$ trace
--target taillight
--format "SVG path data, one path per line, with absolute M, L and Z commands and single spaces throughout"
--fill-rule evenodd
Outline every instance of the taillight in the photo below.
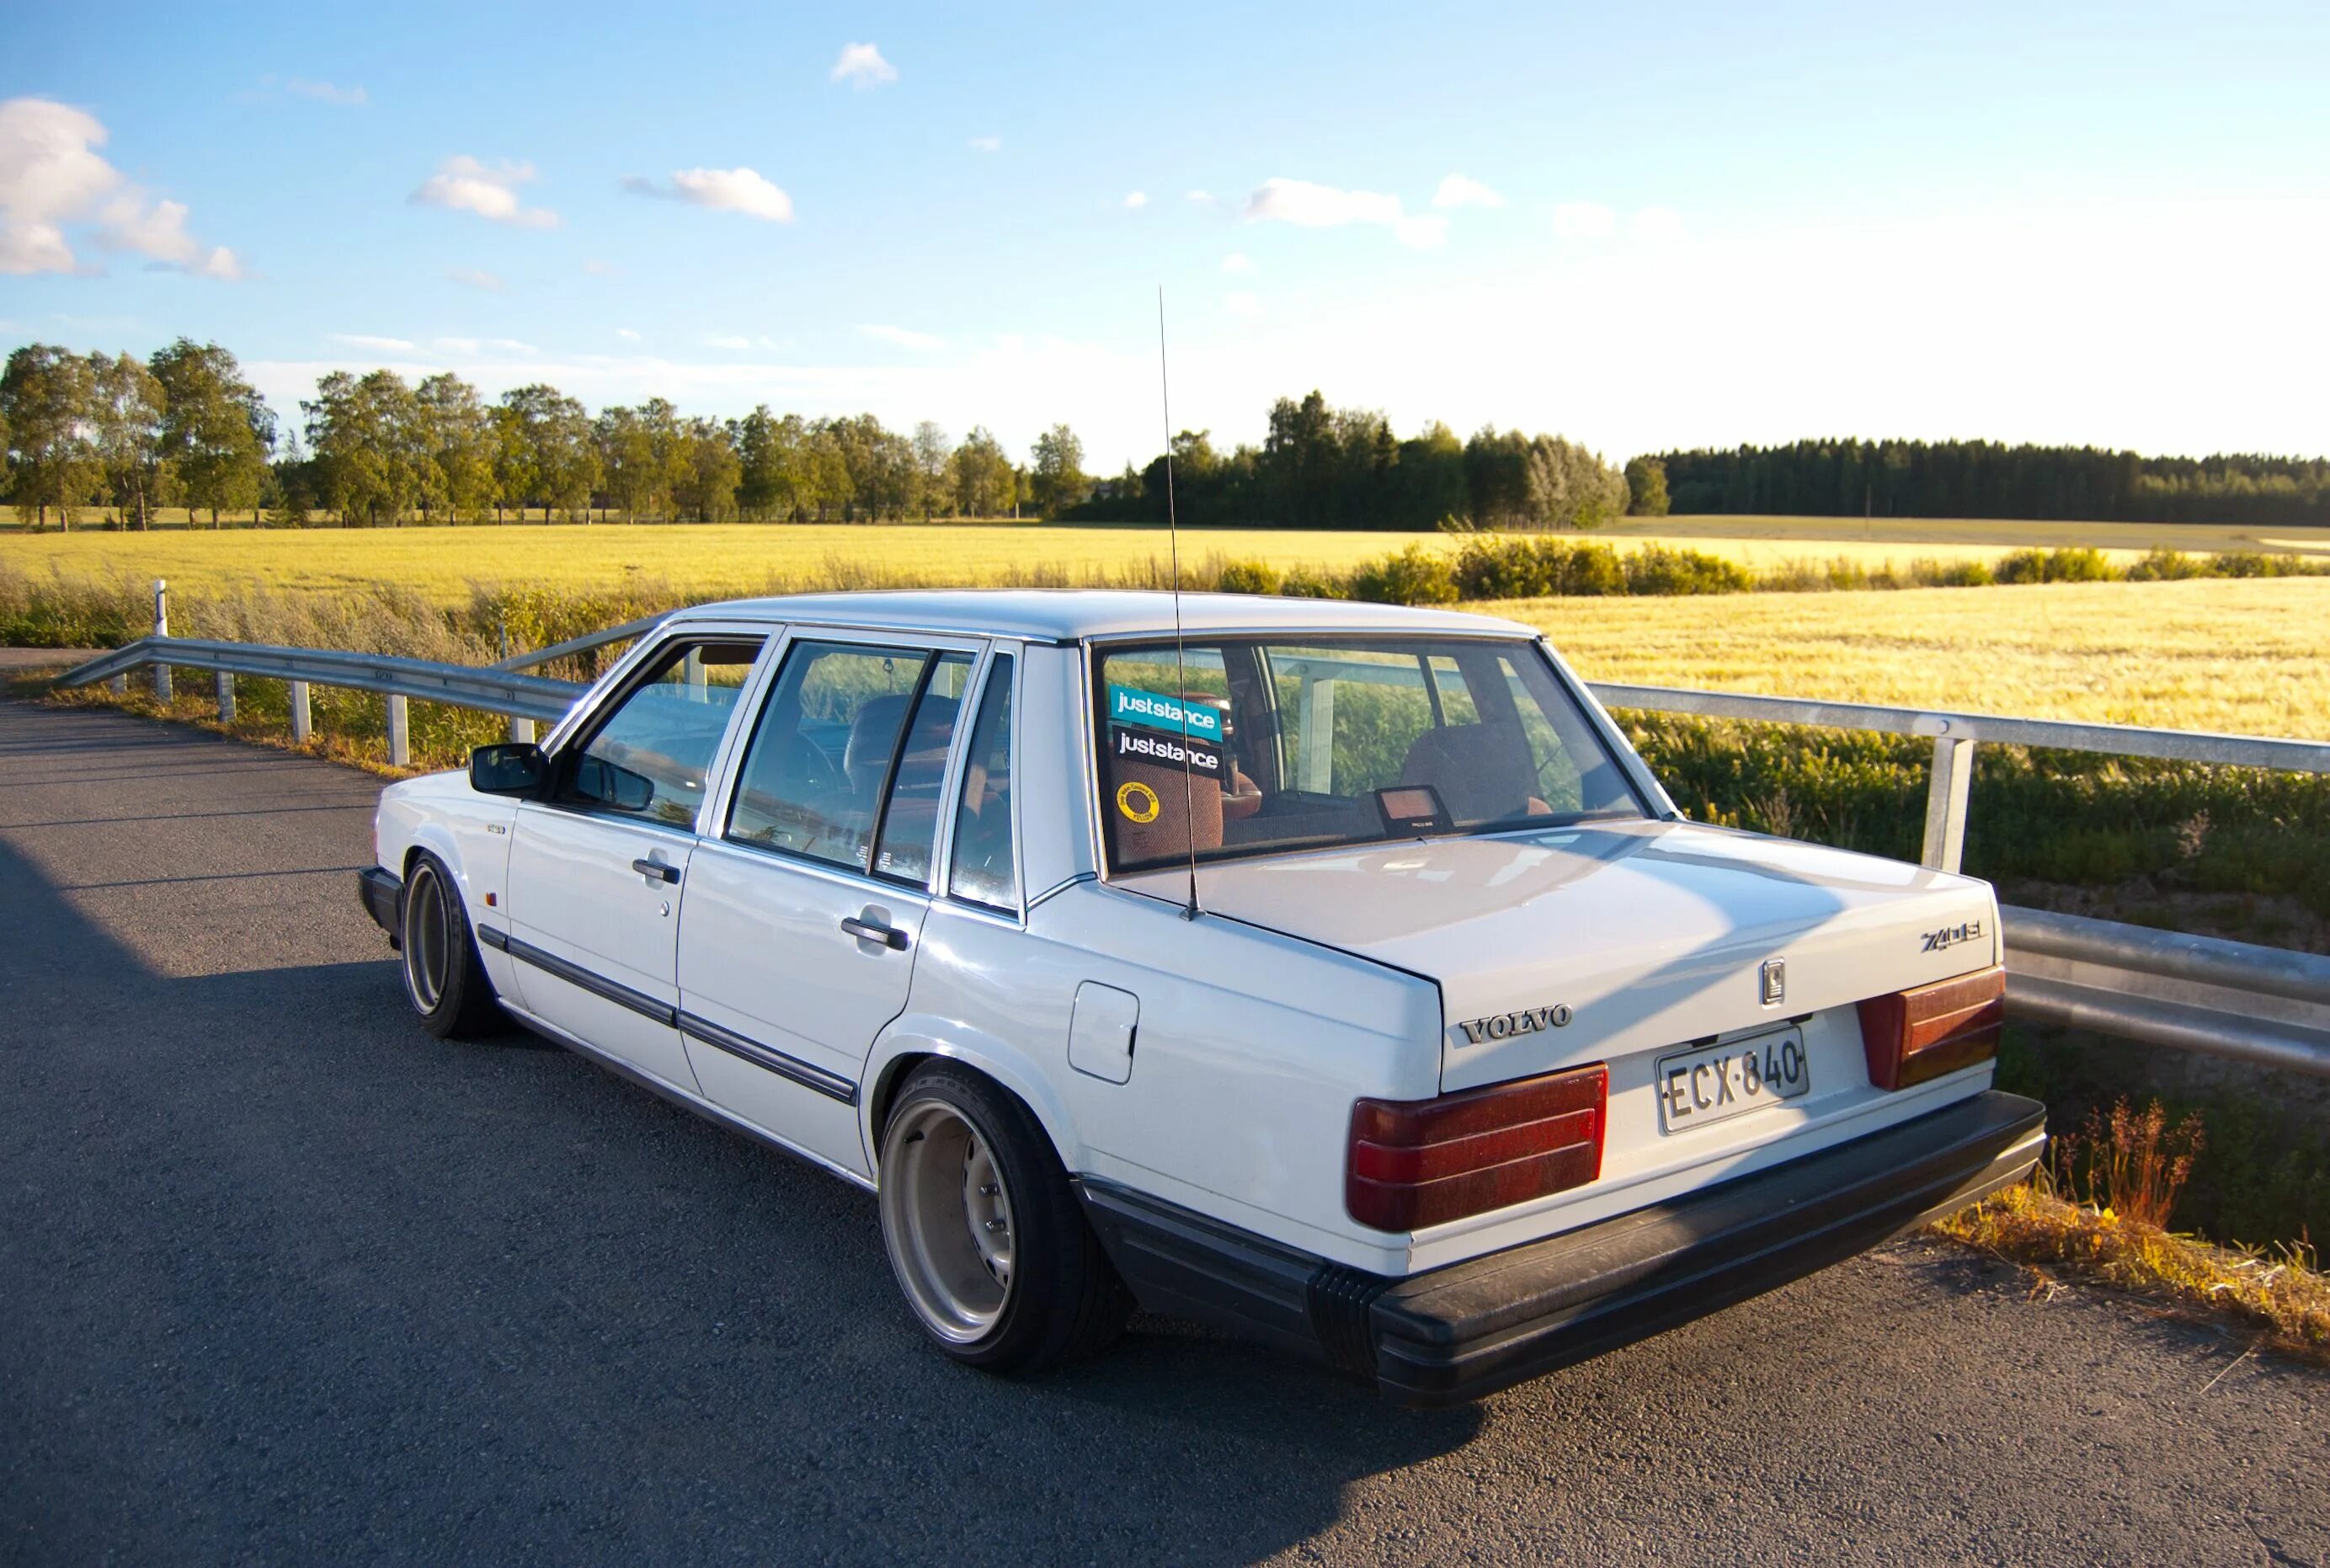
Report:
M 1347 1209 L 1355 1221 L 1378 1230 L 1403 1232 L 1511 1205 L 1590 1183 L 1600 1174 L 1607 1093 L 1607 1068 L 1598 1064 L 1423 1101 L 1358 1100 L 1353 1109 L 1346 1185 Z
M 1992 967 L 1928 986 L 1861 1001 L 1859 1014 L 1871 1082 L 1880 1089 L 1892 1090 L 1927 1081 L 1994 1056 L 2003 1024 L 2004 971 L 2002 966 Z

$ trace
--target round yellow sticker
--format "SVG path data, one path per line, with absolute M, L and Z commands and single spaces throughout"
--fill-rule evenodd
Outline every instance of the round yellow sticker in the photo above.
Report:
M 1135 822 L 1144 824 L 1153 821 L 1160 814 L 1160 802 L 1154 790 L 1143 783 L 1131 782 L 1121 786 L 1115 796 L 1117 806 L 1123 816 Z

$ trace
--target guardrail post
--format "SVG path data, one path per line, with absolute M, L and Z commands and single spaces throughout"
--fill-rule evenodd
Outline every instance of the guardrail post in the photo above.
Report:
M 289 704 L 292 736 L 296 744 L 304 745 L 310 739 L 312 733 L 312 719 L 308 682 L 296 679 L 289 682 Z
M 512 715 L 508 721 L 508 738 L 512 743 L 531 744 L 536 739 L 535 726 L 534 719 Z
M 125 673 L 110 678 L 107 683 L 109 690 L 116 697 L 126 696 L 128 689 L 128 677 Z
M 234 722 L 236 705 L 235 678 L 232 672 L 221 670 L 216 673 L 215 687 L 219 723 L 231 726 Z
M 401 767 L 410 765 L 410 748 L 407 698 L 400 694 L 392 694 L 387 698 L 387 736 L 391 765 Z
M 154 618 L 153 635 L 158 638 L 168 636 L 166 607 L 166 581 L 156 578 L 153 586 Z M 174 700 L 172 668 L 166 663 L 157 662 L 153 667 L 154 689 L 157 701 L 166 706 Z
M 1961 869 L 1975 741 L 1944 735 L 1935 739 L 1921 862 L 1927 867 L 1955 873 Z

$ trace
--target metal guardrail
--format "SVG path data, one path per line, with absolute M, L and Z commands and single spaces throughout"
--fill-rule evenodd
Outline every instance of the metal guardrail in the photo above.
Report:
M 2009 907 L 2002 911 L 2008 970 L 2008 1012 L 2019 1017 L 2330 1078 L 2330 957 Z M 1985 742 L 2330 774 L 2330 744 L 1608 683 L 1591 684 L 1605 707 L 1934 737 L 1923 863 L 1954 872 L 1961 863 L 1975 744 Z M 641 636 L 664 618 L 649 617 L 477 668 L 387 656 L 167 637 L 163 584 L 156 583 L 156 632 L 59 677 L 65 687 L 109 679 L 120 690 L 128 670 L 151 665 L 158 695 L 168 699 L 173 666 L 214 670 L 222 719 L 232 719 L 237 676 L 285 679 L 291 684 L 293 736 L 303 741 L 312 732 L 307 689 L 315 683 L 385 694 L 392 762 L 409 765 L 408 701 L 416 698 L 508 715 L 513 739 L 532 739 L 535 722 L 560 719 L 585 688 L 519 671 L 553 660 Z M 1352 662 L 1346 679 L 1380 681 L 1388 667 Z M 1331 678 L 1326 659 L 1311 673 Z

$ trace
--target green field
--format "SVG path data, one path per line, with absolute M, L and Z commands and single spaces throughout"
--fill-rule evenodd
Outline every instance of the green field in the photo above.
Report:
M 695 597 L 738 594 L 836 579 L 942 581 L 970 584 L 1160 576 L 1169 546 L 1162 528 L 969 521 L 918 525 L 522 525 L 358 529 L 171 528 L 145 533 L 0 529 L 0 563 L 31 575 L 144 580 L 161 575 L 184 590 L 219 594 L 258 585 L 277 590 L 336 590 L 393 582 L 448 605 L 468 601 L 470 584 L 528 584 L 601 592 L 663 583 Z M 2156 546 L 2199 553 L 2268 550 L 2330 559 L 2330 536 L 2201 526 L 1977 521 L 1861 521 L 1837 518 L 1702 517 L 1631 520 L 1599 535 L 1622 550 L 1654 543 L 1719 554 L 1758 570 L 1845 556 L 1869 567 L 1921 558 L 1994 560 L 2018 546 L 2095 546 L 2126 561 Z M 1194 528 L 1182 535 L 1185 559 L 1264 559 L 1280 566 L 1349 567 L 1417 541 L 1439 545 L 1442 535 Z

